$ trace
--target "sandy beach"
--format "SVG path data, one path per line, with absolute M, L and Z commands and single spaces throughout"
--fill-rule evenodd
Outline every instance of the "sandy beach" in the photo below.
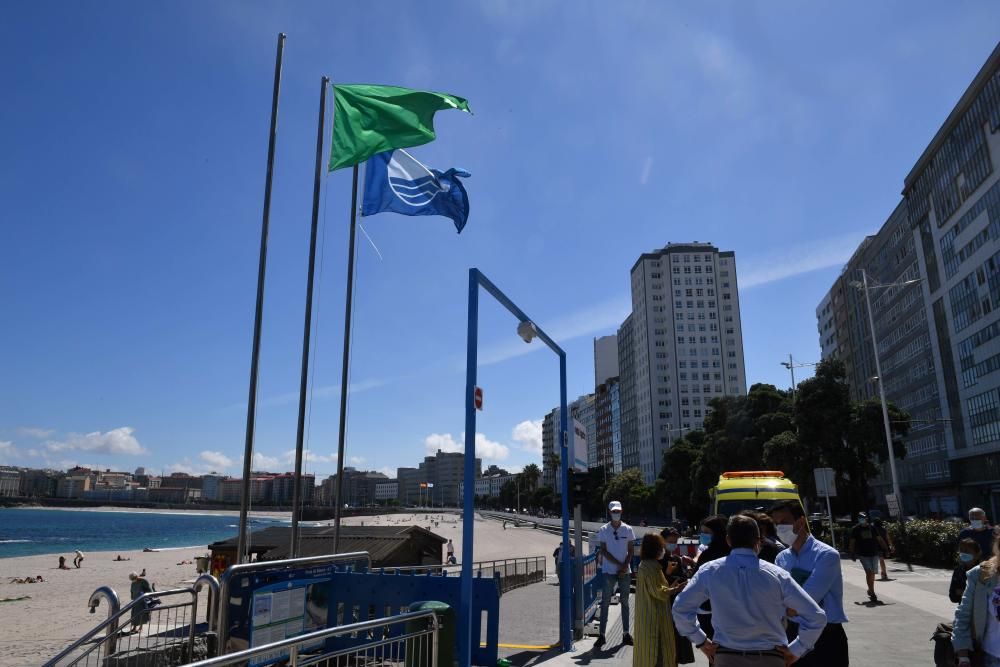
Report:
M 124 605 L 129 599 L 129 572 L 145 569 L 149 579 L 159 591 L 179 587 L 197 578 L 195 565 L 179 563 L 207 554 L 207 544 L 192 547 L 151 552 L 135 551 L 87 552 L 80 570 L 72 567 L 73 551 L 65 553 L 70 570 L 58 570 L 58 554 L 0 559 L 0 666 L 41 664 L 104 619 L 107 612 L 103 605 L 92 616 L 86 603 L 91 593 L 100 586 L 109 585 L 117 591 Z M 527 556 L 546 556 L 551 569 L 551 555 L 558 543 L 558 536 L 524 527 L 503 529 L 501 523 L 477 518 L 475 524 L 475 561 Z M 433 513 L 412 515 L 397 514 L 345 518 L 344 524 L 391 525 L 415 523 L 453 541 L 460 560 L 462 552 L 462 522 L 456 514 Z M 46 580 L 41 583 L 23 584 L 9 583 L 12 578 L 36 577 L 40 575 Z M 254 516 L 288 517 L 288 513 L 258 513 Z M 114 559 L 119 555 L 130 560 L 118 562 Z

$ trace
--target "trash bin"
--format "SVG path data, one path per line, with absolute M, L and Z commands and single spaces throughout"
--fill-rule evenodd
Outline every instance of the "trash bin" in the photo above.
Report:
M 436 612 L 439 625 L 438 636 L 438 662 L 432 667 L 455 667 L 457 663 L 457 631 L 455 610 L 447 604 L 439 601 L 420 601 L 409 604 L 409 611 L 422 611 L 431 610 Z M 405 655 L 405 667 L 420 667 L 425 664 L 429 658 L 430 647 L 428 645 L 426 657 L 409 652 Z M 422 619 L 407 622 L 406 629 L 407 633 L 419 631 L 425 627 Z
M 206 573 L 209 571 L 209 558 L 206 556 L 200 556 L 195 558 L 196 565 L 196 569 L 199 574 Z

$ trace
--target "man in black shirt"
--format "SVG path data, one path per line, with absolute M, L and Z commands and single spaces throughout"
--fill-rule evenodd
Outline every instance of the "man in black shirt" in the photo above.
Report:
M 849 549 L 852 560 L 860 559 L 865 572 L 868 589 L 868 595 L 871 602 L 879 602 L 874 590 L 875 576 L 879 567 L 879 555 L 883 552 L 888 552 L 888 547 L 878 531 L 869 522 L 866 514 L 860 513 L 858 523 L 852 528 Z
M 979 545 L 983 560 L 987 559 L 993 556 L 994 529 L 989 524 L 985 511 L 977 506 L 969 510 L 968 514 L 970 525 L 959 532 L 959 541 L 967 538 L 972 539 Z

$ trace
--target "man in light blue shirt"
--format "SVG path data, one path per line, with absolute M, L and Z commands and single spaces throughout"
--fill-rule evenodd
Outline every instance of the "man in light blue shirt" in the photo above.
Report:
M 795 580 L 826 613 L 827 625 L 816 644 L 815 650 L 801 661 L 800 667 L 847 667 L 849 663 L 848 640 L 842 624 L 848 621 L 843 604 L 843 581 L 839 551 L 810 536 L 802 505 L 796 500 L 782 502 L 773 506 L 770 513 L 776 527 L 778 538 L 789 547 L 777 555 L 775 564 L 790 573 Z M 793 622 L 789 626 L 789 636 L 794 637 L 795 627 Z
M 727 540 L 732 549 L 729 555 L 703 565 L 673 602 L 673 616 L 677 630 L 705 653 L 716 667 L 781 667 L 794 662 L 813 647 L 827 621 L 824 612 L 792 578 L 789 573 L 776 566 L 759 559 L 760 535 L 756 521 L 750 517 L 738 515 L 730 518 L 727 527 Z M 698 609 L 705 600 L 712 601 L 714 638 L 709 641 L 697 621 Z M 800 627 L 799 636 L 788 644 L 783 621 L 787 609 L 795 609 Z

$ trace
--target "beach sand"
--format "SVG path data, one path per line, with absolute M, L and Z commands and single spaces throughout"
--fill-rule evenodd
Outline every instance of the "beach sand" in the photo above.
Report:
M 91 593 L 100 586 L 109 585 L 117 591 L 123 606 L 129 601 L 129 572 L 146 569 L 149 581 L 160 591 L 180 587 L 198 577 L 194 564 L 177 565 L 182 561 L 193 561 L 196 556 L 207 555 L 207 545 L 195 547 L 148 552 L 136 551 L 86 552 L 81 569 L 72 567 L 73 551 L 65 552 L 69 570 L 58 570 L 58 554 L 0 559 L 0 600 L 30 595 L 30 599 L 0 602 L 0 666 L 40 665 L 106 618 L 107 610 L 103 603 L 92 616 L 86 604 Z M 503 529 L 501 522 L 476 518 L 474 561 L 530 556 L 546 556 L 550 573 L 552 566 L 551 554 L 558 544 L 558 536 L 526 527 Z M 458 559 L 462 556 L 462 522 L 456 514 L 433 513 L 421 515 L 390 514 L 378 516 L 344 518 L 344 524 L 397 525 L 414 523 L 453 541 Z M 12 577 L 39 576 L 45 579 L 44 583 L 22 584 L 8 583 Z M 266 513 L 277 518 L 287 518 L 287 513 Z M 120 562 L 114 560 L 118 554 L 132 560 Z

